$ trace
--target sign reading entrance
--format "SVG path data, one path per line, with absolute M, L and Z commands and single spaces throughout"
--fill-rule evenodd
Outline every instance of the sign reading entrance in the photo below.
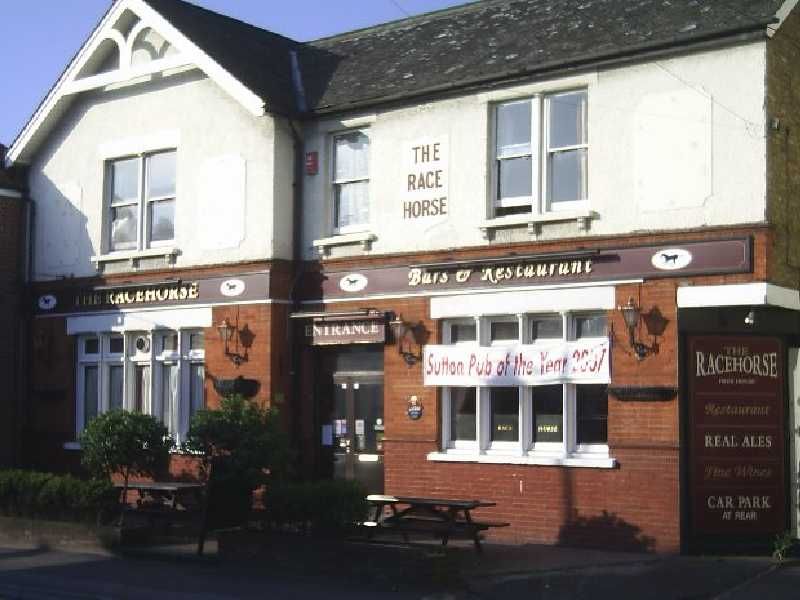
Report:
M 336 345 L 366 343 L 383 343 L 385 339 L 385 322 L 384 317 L 379 318 L 343 319 L 335 319 L 327 320 L 317 319 L 305 326 L 305 335 L 308 342 L 312 345 Z
M 709 336 L 689 338 L 689 378 L 692 500 L 693 530 L 695 534 L 722 534 L 737 535 L 772 534 L 785 530 L 783 402 L 784 379 L 782 346 L 778 338 Z

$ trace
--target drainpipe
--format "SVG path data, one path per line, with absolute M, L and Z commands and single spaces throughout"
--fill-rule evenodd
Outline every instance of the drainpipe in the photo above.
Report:
M 304 145 L 302 133 L 299 129 L 297 123 L 289 119 L 289 123 L 293 139 L 294 160 L 293 179 L 292 236 L 292 285 L 290 291 L 290 313 L 300 311 L 299 293 L 297 289 L 304 273 L 302 246 L 303 159 Z M 302 427 L 298 414 L 300 409 L 301 377 L 300 367 L 302 356 L 301 345 L 296 338 L 293 321 L 287 317 L 287 326 L 289 350 L 290 397 L 290 422 L 291 438 L 297 445 L 301 439 Z M 296 456 L 302 456 L 299 451 Z

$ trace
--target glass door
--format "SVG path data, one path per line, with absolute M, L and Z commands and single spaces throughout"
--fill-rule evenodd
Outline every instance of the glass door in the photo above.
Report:
M 383 373 L 337 373 L 333 375 L 334 393 L 332 424 L 334 459 L 334 477 L 360 481 L 368 493 L 382 493 L 384 488 L 383 455 L 384 424 L 383 417 Z

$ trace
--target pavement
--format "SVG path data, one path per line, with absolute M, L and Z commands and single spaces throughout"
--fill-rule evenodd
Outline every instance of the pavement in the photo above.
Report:
M 530 600 L 591 599 L 661 599 L 776 600 L 800 598 L 800 560 L 778 564 L 766 557 L 667 556 L 534 545 L 487 545 L 480 556 L 467 544 L 450 546 L 446 551 L 436 544 L 389 544 L 315 539 L 310 537 L 268 534 L 257 548 L 252 544 L 239 555 L 221 557 L 215 542 L 210 540 L 204 557 L 196 557 L 194 544 L 141 547 L 125 553 L 70 551 L 21 546 L 0 548 L 0 599 L 51 600 L 97 598 L 123 599 L 149 597 L 210 600 L 226 598 L 322 598 L 328 599 L 394 598 L 431 600 L 522 599 Z

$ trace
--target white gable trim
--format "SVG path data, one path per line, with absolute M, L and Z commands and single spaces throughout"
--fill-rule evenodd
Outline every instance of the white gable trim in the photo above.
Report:
M 112 84 L 130 80 L 157 72 L 194 65 L 201 70 L 254 116 L 263 116 L 266 111 L 265 102 L 257 95 L 217 63 L 143 0 L 116 0 L 24 127 L 9 150 L 7 158 L 10 163 L 17 162 L 26 151 L 57 105 L 71 95 Z M 133 44 L 137 34 L 147 27 L 154 29 L 179 51 L 179 55 L 156 60 L 134 68 L 130 66 Z M 77 79 L 78 75 L 103 42 L 112 40 L 118 46 L 120 57 L 120 70 Z M 126 40 L 113 26 L 127 8 L 141 19 Z
M 784 2 L 777 12 L 776 15 L 779 23 L 767 26 L 767 34 L 769 38 L 773 37 L 788 16 L 794 9 L 798 3 L 799 0 L 785 0 Z

